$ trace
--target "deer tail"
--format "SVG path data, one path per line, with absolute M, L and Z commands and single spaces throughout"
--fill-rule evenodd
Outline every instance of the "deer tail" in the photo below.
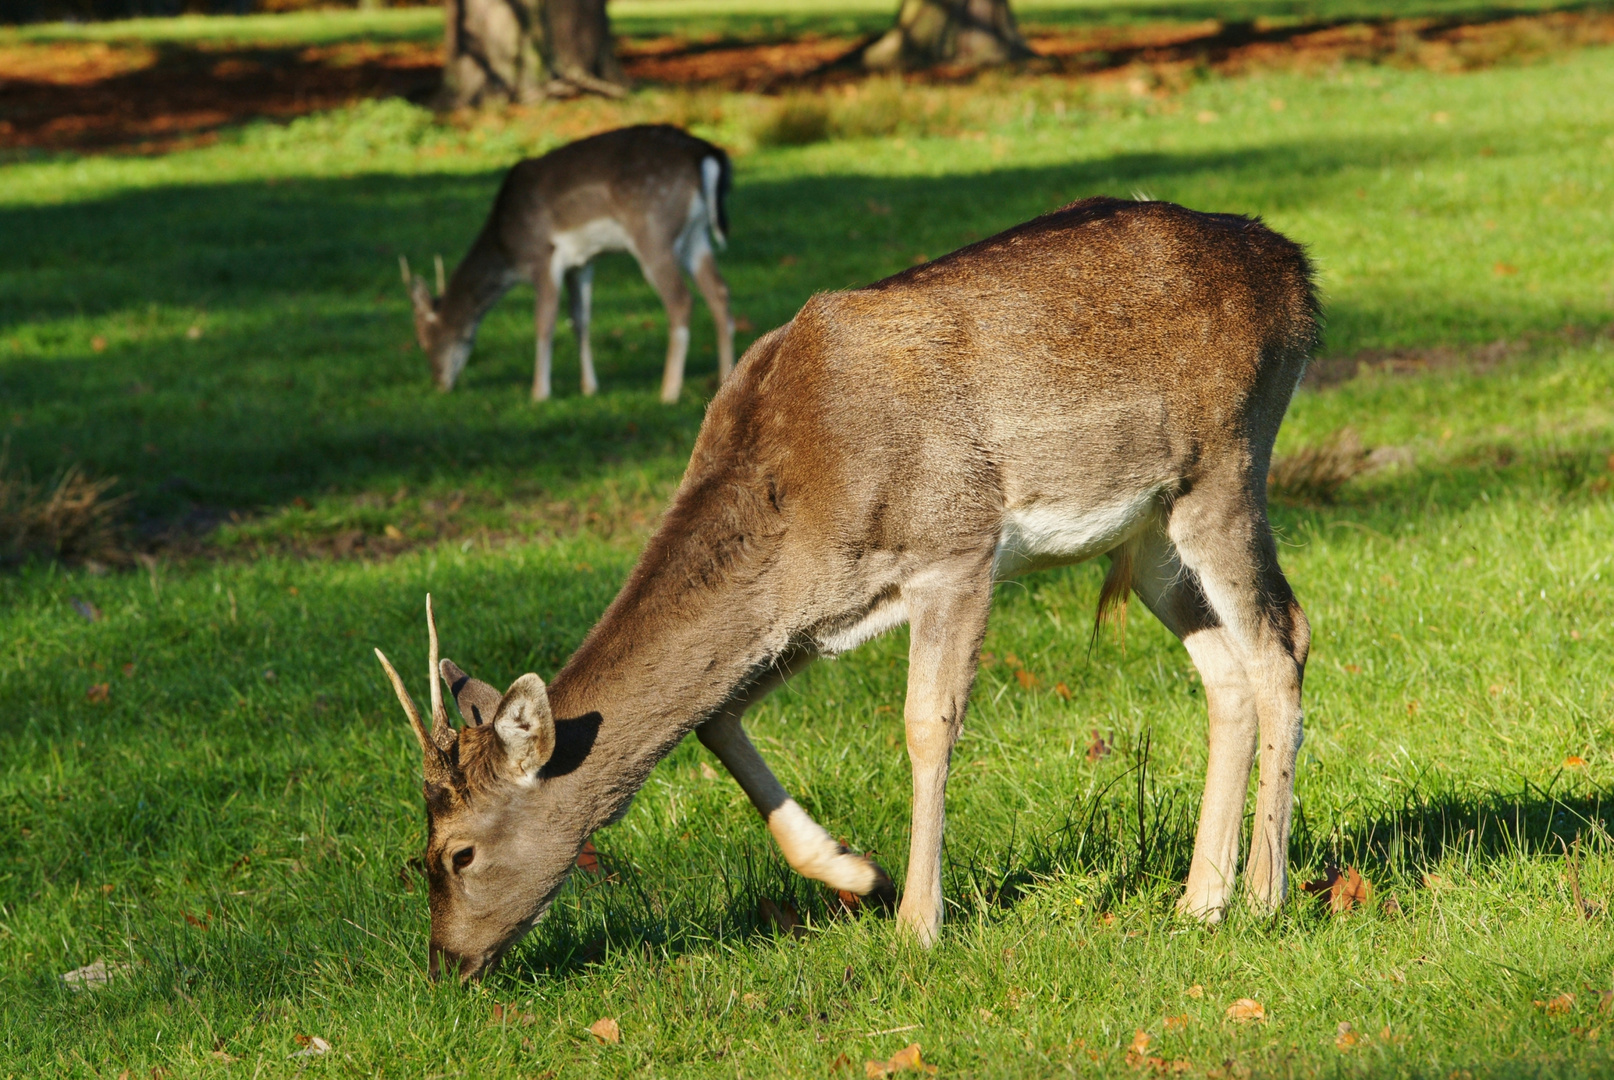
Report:
M 1105 622 L 1113 618 L 1119 636 L 1124 644 L 1124 638 L 1129 601 L 1133 583 L 1134 571 L 1135 541 L 1128 540 L 1109 552 L 1111 565 L 1100 591 L 1093 630 L 1093 642 L 1096 643 L 1100 629 Z
M 713 238 L 719 248 L 726 248 L 729 223 L 727 213 L 727 197 L 732 185 L 732 166 L 726 154 L 714 148 L 715 152 L 703 157 L 700 164 L 702 187 L 702 197 L 707 209 L 707 217 Z

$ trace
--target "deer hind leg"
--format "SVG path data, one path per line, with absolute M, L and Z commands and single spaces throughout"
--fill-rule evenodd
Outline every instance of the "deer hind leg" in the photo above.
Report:
M 559 305 L 559 283 L 545 270 L 537 275 L 535 282 L 536 297 L 535 302 L 536 358 L 532 397 L 533 401 L 545 401 L 551 396 L 551 374 L 553 354 L 553 339 Z
M 670 250 L 663 254 L 640 261 L 645 278 L 660 295 L 668 316 L 669 336 L 661 395 L 661 401 L 671 404 L 677 401 L 681 390 L 689 343 L 689 324 L 693 302 L 679 263 Z
M 725 381 L 732 370 L 734 363 L 734 322 L 731 314 L 729 289 L 718 270 L 715 258 L 709 246 L 703 244 L 689 268 L 717 326 L 719 381 Z
M 903 587 L 903 596 L 910 622 L 910 655 L 905 720 L 907 746 L 913 772 L 913 803 L 909 863 L 897 921 L 927 947 L 936 941 L 943 918 L 941 871 L 945 822 L 945 791 L 952 751 L 962 728 L 969 694 L 975 677 L 991 599 L 991 554 L 982 560 L 970 560 L 933 580 Z
M 1156 528 L 1139 538 L 1134 549 L 1132 586 L 1146 606 L 1182 641 L 1200 674 L 1206 693 L 1208 718 L 1206 778 L 1194 850 L 1185 891 L 1177 905 L 1184 914 L 1211 922 L 1220 921 L 1232 893 L 1238 869 L 1239 843 L 1249 777 L 1253 763 L 1259 726 L 1254 693 L 1236 643 L 1210 607 L 1195 575 L 1186 570 L 1165 533 Z
M 743 712 L 807 663 L 808 657 L 800 656 L 776 666 L 760 683 L 696 729 L 697 738 L 718 758 L 738 782 L 764 820 L 789 864 L 800 874 L 838 889 L 873 898 L 885 907 L 891 905 L 896 894 L 890 878 L 877 863 L 853 853 L 832 838 L 782 787 L 745 733 L 742 724 Z
M 598 389 L 598 382 L 593 362 L 590 337 L 592 286 L 595 265 L 591 262 L 566 272 L 566 281 L 571 319 L 579 348 L 582 393 L 586 396 L 594 395 Z
M 1177 553 L 1222 628 L 1219 647 L 1200 650 L 1220 660 L 1226 670 L 1241 664 L 1258 734 L 1260 773 L 1249 856 L 1245 868 L 1245 891 L 1254 909 L 1273 912 L 1285 899 L 1296 758 L 1303 738 L 1302 683 L 1310 636 L 1308 624 L 1277 561 L 1275 545 L 1256 483 L 1242 474 L 1220 483 L 1212 477 L 1176 501 L 1167 528 Z M 1238 738 L 1244 738 L 1249 724 L 1247 706 Z M 1238 770 L 1229 765 L 1225 782 L 1232 783 Z

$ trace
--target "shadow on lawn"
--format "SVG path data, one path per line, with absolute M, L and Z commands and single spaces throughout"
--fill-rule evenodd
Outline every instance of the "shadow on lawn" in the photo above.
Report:
M 659 305 L 626 256 L 608 261 L 601 274 L 596 332 L 605 393 L 594 401 L 571 397 L 537 408 L 524 403 L 533 346 L 526 298 L 509 300 L 488 319 L 462 388 L 448 397 L 431 392 L 396 271 L 396 254 L 458 256 L 480 224 L 499 178 L 490 173 L 144 188 L 92 202 L 0 210 L 0 234 L 17 238 L 0 291 L 0 395 L 10 408 L 11 461 L 43 478 L 75 461 L 124 480 L 141 515 L 158 523 L 197 512 L 255 511 L 321 496 L 414 485 L 486 485 L 533 480 L 540 487 L 597 476 L 655 457 L 685 454 L 699 420 L 695 401 L 669 412 L 651 404 L 665 333 Z M 813 290 L 862 284 L 1082 196 L 1151 187 L 1192 203 L 1196 182 L 1239 174 L 1297 179 L 1302 204 L 1333 197 L 1343 172 L 1367 163 L 1412 162 L 1473 152 L 1472 139 L 1454 135 L 1421 139 L 1302 142 L 1242 151 L 1128 154 L 1058 167 L 1007 169 L 966 177 L 811 177 L 743 183 L 734 195 L 734 245 L 723 261 L 742 315 L 759 331 L 788 319 Z M 1462 299 L 1431 299 L 1430 326 L 1465 322 L 1475 334 L 1516 321 L 1506 311 L 1468 311 Z M 568 388 L 574 346 L 562 334 L 558 384 Z M 1335 329 L 1378 316 L 1337 307 L 1329 315 Z M 696 342 L 710 334 L 703 308 L 697 311 Z M 692 374 L 698 383 L 707 358 L 701 348 Z
M 1291 841 L 1290 917 L 1311 918 L 1319 912 L 1300 887 L 1326 865 L 1355 865 L 1383 894 L 1395 893 L 1402 905 L 1416 904 L 1418 892 L 1455 884 L 1428 873 L 1479 875 L 1510 860 L 1567 860 L 1574 851 L 1606 852 L 1609 842 L 1610 794 L 1588 783 L 1561 784 L 1562 774 L 1544 787 L 1523 780 L 1519 789 L 1464 792 L 1408 788 L 1399 804 L 1385 805 L 1349 827 L 1318 834 L 1301 813 Z M 1011 910 L 1040 885 L 1072 876 L 1092 883 L 1087 910 L 1098 918 L 1125 901 L 1141 899 L 1162 913 L 1170 909 L 1188 872 L 1198 806 L 1180 790 L 1155 790 L 1144 755 L 1122 770 L 1091 799 L 1074 801 L 1060 827 L 1040 834 L 1004 837 L 1001 851 L 951 857 L 945 871 L 951 918 Z M 636 950 L 677 955 L 780 930 L 761 909 L 762 900 L 791 906 L 813 925 L 838 917 L 837 904 L 825 888 L 794 875 L 771 848 L 760 854 L 748 845 L 737 851 L 711 850 L 711 876 L 722 878 L 721 896 L 673 895 L 645 869 L 605 862 L 609 876 L 600 881 L 577 873 L 584 894 L 558 904 L 548 921 L 506 963 L 506 975 L 527 978 L 581 969 L 608 951 Z M 1590 912 L 1614 903 L 1614 896 L 1586 896 Z

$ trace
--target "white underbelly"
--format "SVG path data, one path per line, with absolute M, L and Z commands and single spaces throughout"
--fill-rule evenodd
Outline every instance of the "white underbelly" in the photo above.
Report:
M 1039 503 L 1006 511 L 994 559 L 994 576 L 1001 580 L 1030 570 L 1084 561 L 1111 550 L 1133 533 L 1155 509 L 1158 493 L 1152 490 L 1138 493 L 1134 498 L 1105 505 L 1073 507 L 1067 504 Z
M 816 646 L 821 655 L 832 657 L 850 650 L 868 640 L 905 623 L 908 617 L 905 603 L 898 592 L 880 601 L 860 619 L 854 623 L 817 635 Z
M 586 265 L 601 253 L 608 251 L 634 251 L 631 237 L 619 222 L 610 218 L 600 218 L 551 235 L 553 250 L 550 269 L 552 277 L 558 284 L 567 270 Z

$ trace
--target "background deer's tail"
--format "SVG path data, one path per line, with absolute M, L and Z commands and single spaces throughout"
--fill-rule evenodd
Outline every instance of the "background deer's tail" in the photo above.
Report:
M 702 195 L 708 211 L 708 218 L 713 238 L 719 248 L 726 248 L 729 224 L 727 213 L 727 198 L 732 185 L 732 165 L 726 153 L 714 147 L 711 152 L 700 161 Z

